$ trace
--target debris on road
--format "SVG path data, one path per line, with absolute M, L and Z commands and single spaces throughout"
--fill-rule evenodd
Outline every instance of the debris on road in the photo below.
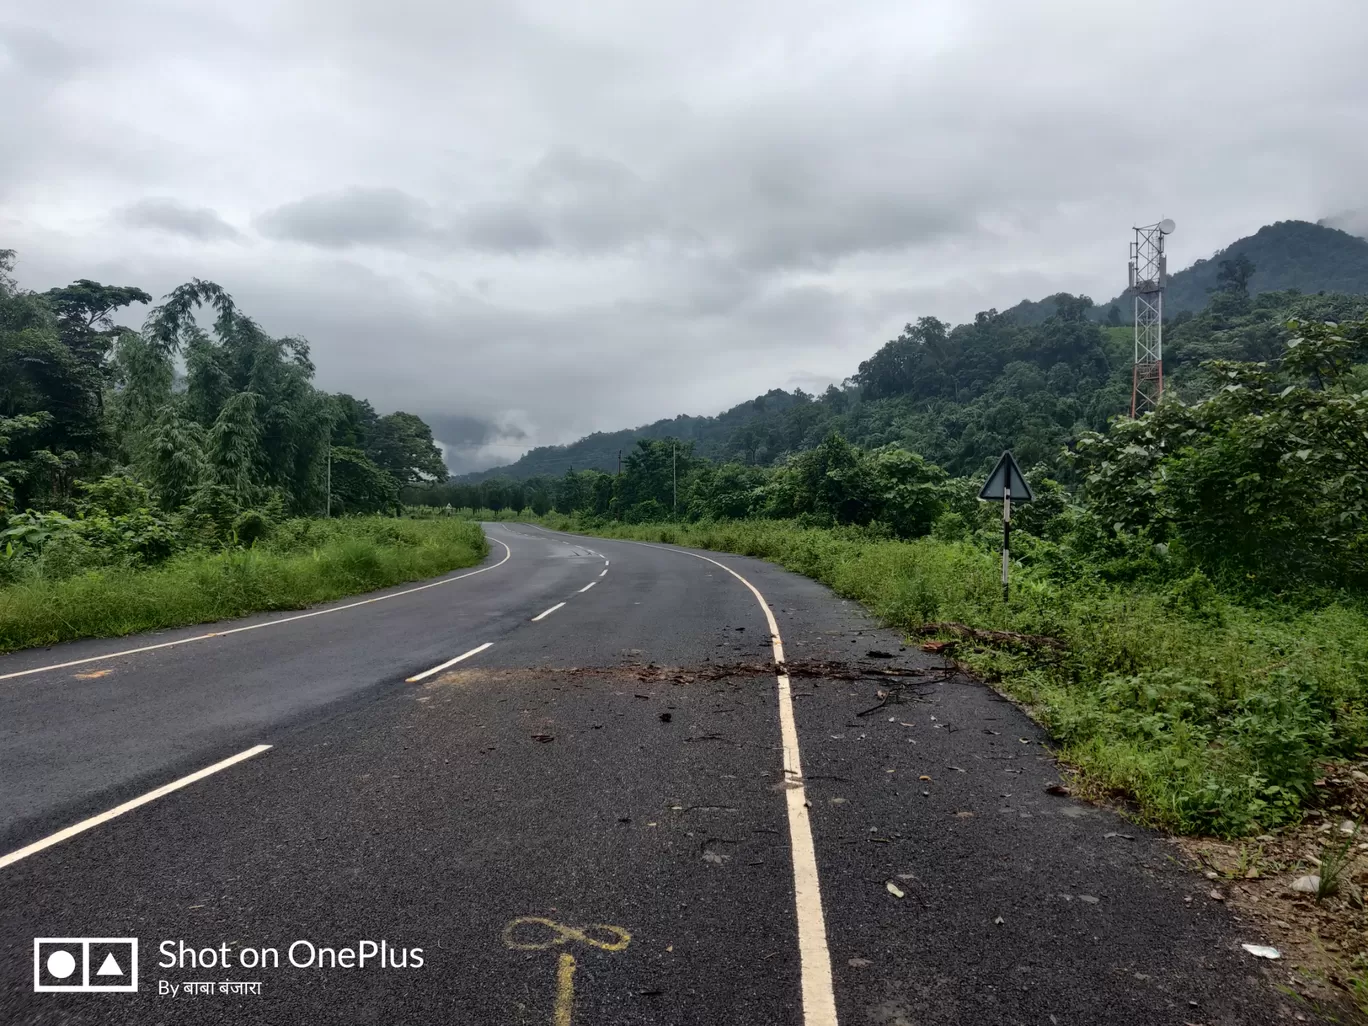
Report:
M 1305 875 L 1294 879 L 1290 885 L 1290 889 L 1295 892 L 1303 893 L 1318 894 L 1321 888 L 1321 878 L 1317 875 Z
M 1072 790 L 1067 786 L 1056 782 L 1048 784 L 1045 788 L 1046 793 L 1051 795 L 1067 797 L 1072 796 Z
M 1213 887 L 1208 895 L 1212 900 L 1219 901 L 1225 901 L 1225 895 L 1217 888 Z
M 872 964 L 871 960 L 864 958 L 856 957 L 848 960 L 848 965 L 853 968 L 864 968 L 868 967 Z
M 722 865 L 732 856 L 708 850 L 703 852 L 702 856 L 703 860 L 712 864 Z
M 1281 958 L 1281 954 L 1277 948 L 1269 946 L 1245 943 L 1240 946 L 1245 950 L 1256 957 L 1274 960 Z
M 1120 838 L 1126 840 L 1135 841 L 1135 836 L 1133 835 L 1112 831 L 1104 834 L 1104 839 Z
M 905 892 L 896 884 L 890 880 L 885 882 L 886 891 L 896 898 L 901 899 L 905 898 Z
M 955 643 L 952 641 L 931 641 L 922 644 L 920 647 L 922 651 L 932 654 L 942 654 Z
M 876 649 L 868 650 L 867 654 L 867 658 L 890 659 L 894 658 L 894 653 Z
M 669 712 L 663 712 L 659 714 L 659 720 L 663 723 L 670 723 L 672 720 L 672 714 Z
M 999 916 L 994 919 L 994 925 L 1004 925 L 1005 921 L 1003 917 Z
M 554 740 L 554 735 L 541 733 L 531 735 L 532 739 L 542 743 L 547 743 Z
M 1086 894 L 1079 894 L 1078 899 L 1082 902 L 1090 904 L 1096 904 L 1100 901 L 1098 897 Z

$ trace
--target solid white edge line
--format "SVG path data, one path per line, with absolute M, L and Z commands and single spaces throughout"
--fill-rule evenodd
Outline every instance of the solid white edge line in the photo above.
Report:
M 548 616 L 552 613 L 566 605 L 566 602 L 562 601 L 532 618 L 532 622 L 537 622 Z
M 511 558 L 511 548 L 499 539 L 491 539 L 506 548 L 506 556 L 497 563 L 454 577 L 450 577 L 409 589 L 344 605 L 305 613 L 222 631 L 212 632 L 183 639 L 64 662 L 0 675 L 0 681 L 111 659 L 123 657 L 278 625 L 326 614 L 339 612 L 419 592 L 470 577 L 500 567 Z
M 598 581 L 592 581 L 583 588 L 579 589 L 578 593 L 586 592 L 595 585 Z
M 25 858 L 157 799 L 270 749 L 271 745 L 261 744 L 160 787 L 102 813 L 77 823 L 16 851 L 0 857 L 0 870 Z
M 406 682 L 410 683 L 419 681 L 481 652 L 491 647 L 493 643 L 487 642 L 426 671 L 406 678 Z

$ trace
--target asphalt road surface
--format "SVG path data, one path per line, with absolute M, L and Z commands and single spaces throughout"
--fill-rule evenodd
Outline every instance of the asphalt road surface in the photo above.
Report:
M 1262 940 L 1207 895 L 1209 882 L 1180 868 L 1171 845 L 1103 810 L 1045 791 L 1059 777 L 1040 729 L 988 688 L 952 673 L 816 583 L 747 558 L 567 535 L 510 524 L 487 526 L 492 554 L 480 568 L 311 611 L 0 656 L 0 1023 L 619 1025 L 637 1024 L 1123 1024 L 1259 1024 L 1312 1019 L 1287 1001 L 1239 944 Z M 137 991 L 35 991 L 35 986 L 132 986 Z

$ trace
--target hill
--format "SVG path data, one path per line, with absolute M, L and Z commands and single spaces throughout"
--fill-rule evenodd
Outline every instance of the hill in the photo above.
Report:
M 522 480 L 536 476 L 559 476 L 570 470 L 594 469 L 610 472 L 616 469 L 620 452 L 624 454 L 640 439 L 674 438 L 693 443 L 695 454 L 721 459 L 734 455 L 729 445 L 740 429 L 752 421 L 784 412 L 804 399 L 804 394 L 775 389 L 763 395 L 744 402 L 716 416 L 681 415 L 633 428 L 610 432 L 597 432 L 566 445 L 536 447 L 513 463 L 459 476 L 460 481 L 475 482 L 498 476 Z M 761 452 L 759 456 L 765 463 L 775 455 Z
M 569 469 L 615 471 L 619 451 L 627 452 L 638 440 L 672 437 L 692 444 L 695 455 L 762 467 L 786 454 L 812 448 L 833 430 L 862 445 L 902 444 L 956 473 L 976 473 L 1010 446 L 1024 463 L 1055 464 L 1061 445 L 1080 430 L 1099 429 L 1129 406 L 1131 345 L 1128 329 L 1105 327 L 1112 302 L 1094 307 L 1087 298 L 1062 293 L 1001 312 L 987 311 L 957 328 L 925 316 L 861 364 L 850 388 L 831 388 L 821 397 L 775 389 L 713 417 L 681 416 L 626 430 L 592 435 L 566 446 L 538 447 L 513 464 L 462 477 L 467 483 L 494 478 L 558 477 Z M 1292 315 L 1329 320 L 1361 311 L 1368 292 L 1368 240 L 1323 225 L 1285 220 L 1266 227 L 1171 276 L 1165 312 L 1173 318 L 1172 334 L 1166 333 L 1166 370 L 1173 389 L 1200 383 L 1198 365 L 1203 359 L 1265 359 L 1281 350 L 1281 321 Z M 1221 263 L 1245 258 L 1255 268 L 1237 297 L 1221 290 Z M 1117 297 L 1117 321 L 1129 322 L 1129 300 Z
M 1324 223 L 1291 220 L 1265 226 L 1253 235 L 1238 240 L 1207 259 L 1198 259 L 1190 267 L 1171 274 L 1165 298 L 1166 313 L 1197 312 L 1205 308 L 1210 290 L 1216 288 L 1221 261 L 1246 258 L 1256 269 L 1249 283 L 1250 295 L 1293 290 L 1311 294 L 1321 291 L 1368 295 L 1368 240 Z M 1024 300 L 1005 312 L 1024 325 L 1038 325 L 1057 312 L 1056 296 L 1036 301 Z M 1129 322 L 1132 302 L 1125 293 L 1093 307 L 1088 314 L 1092 320 L 1105 321 L 1112 303 L 1118 305 L 1120 321 Z

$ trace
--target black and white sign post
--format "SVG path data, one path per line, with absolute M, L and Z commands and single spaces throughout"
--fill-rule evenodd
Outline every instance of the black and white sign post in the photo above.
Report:
M 1010 452 L 1005 451 L 978 495 L 981 500 L 1002 502 L 1003 541 L 1002 546 L 1002 583 L 1004 604 L 1009 599 L 1010 530 L 1011 504 L 1014 496 L 1018 502 L 1029 502 L 1033 500 L 1033 494 L 1020 469 Z

